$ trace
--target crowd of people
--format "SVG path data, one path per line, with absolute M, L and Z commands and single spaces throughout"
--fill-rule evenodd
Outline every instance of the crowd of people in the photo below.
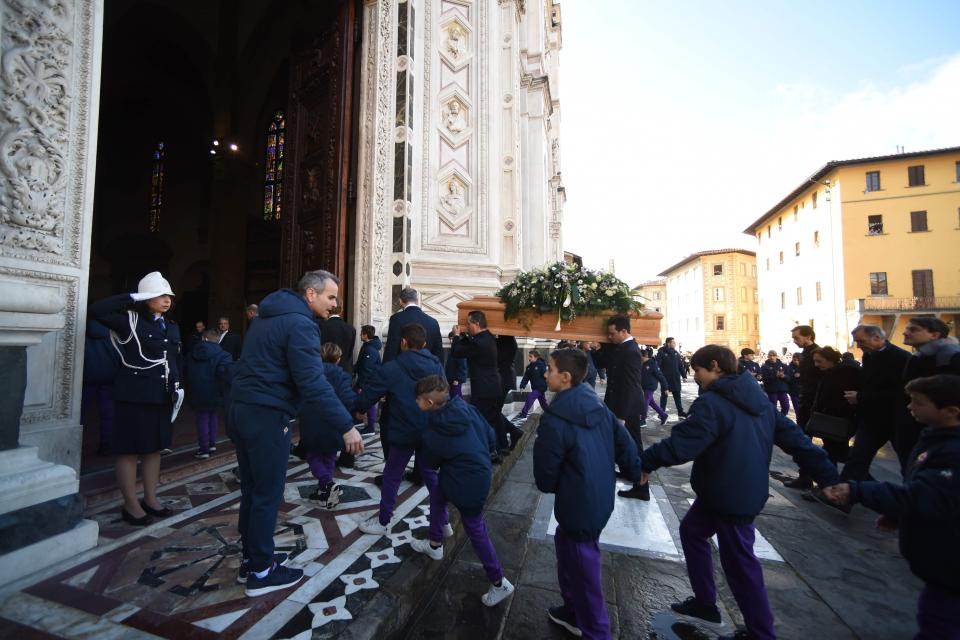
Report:
M 960 349 L 946 324 L 933 317 L 912 317 L 903 336 L 912 354 L 890 343 L 880 327 L 861 324 L 851 334 L 863 355 L 863 366 L 835 349 L 817 345 L 812 327 L 795 326 L 791 339 L 800 350 L 785 364 L 774 350 L 761 365 L 747 348 L 738 357 L 727 347 L 709 344 L 685 358 L 671 337 L 656 351 L 635 341 L 626 315 L 608 318 L 606 343 L 564 343 L 547 355 L 531 350 L 519 386 L 532 388 L 516 421 L 507 420 L 502 408 L 517 383 L 515 338 L 491 334 L 483 311 L 470 312 L 466 326 L 453 326 L 446 359 L 439 324 L 419 307 L 419 294 L 409 287 L 400 291 L 401 310 L 391 316 L 383 349 L 375 326 L 360 326 L 360 347 L 355 361 L 357 330 L 339 316 L 339 280 L 327 271 L 306 272 L 295 289 L 280 289 L 246 310 L 250 324 L 243 341 L 221 317 L 215 331 L 199 323 L 183 343 L 177 325 L 165 318 L 175 294 L 158 271 L 143 277 L 136 293 L 113 296 L 91 305 L 87 365 L 113 368 L 113 400 L 110 426 L 100 432 L 116 460 L 117 480 L 123 496 L 122 519 L 137 527 L 171 514 L 157 498 L 161 452 L 170 446 L 171 425 L 185 397 L 197 420 L 198 458 L 216 448 L 219 410 L 225 410 L 227 433 L 235 445 L 241 491 L 238 522 L 243 558 L 237 578 L 250 598 L 293 586 L 304 577 L 274 548 L 273 537 L 291 451 L 305 457 L 319 484 L 310 497 L 328 510 L 337 507 L 341 491 L 333 472 L 364 452 L 364 436 L 379 430 L 385 460 L 378 512 L 358 525 L 365 534 L 388 535 L 394 525 L 397 496 L 411 458 L 414 471 L 406 477 L 427 487 L 430 504 L 428 537 L 410 546 L 435 561 L 443 558 L 444 540 L 454 534 L 447 509 L 452 504 L 490 582 L 482 604 L 495 607 L 515 591 L 501 568 L 482 515 L 494 468 L 527 436 L 521 425 L 536 401 L 543 410 L 534 447 L 534 477 L 540 491 L 555 494 L 557 572 L 563 602 L 546 613 L 552 621 L 576 636 L 608 639 L 612 632 L 603 597 L 599 537 L 612 513 L 616 494 L 629 499 L 650 500 L 649 474 L 692 461 L 691 486 L 697 497 L 681 521 L 680 534 L 693 596 L 671 606 L 675 614 L 720 623 L 710 538 L 716 534 L 722 569 L 747 625 L 730 638 L 775 638 L 774 620 L 765 589 L 761 564 L 754 554 L 754 521 L 768 498 L 772 446 L 782 448 L 799 465 L 798 477 L 781 477 L 786 487 L 806 491 L 804 496 L 847 512 L 857 503 L 880 512 L 879 527 L 900 530 L 901 551 L 925 585 L 918 604 L 919 638 L 960 638 L 960 429 Z M 872 460 L 888 441 L 899 458 L 904 483 L 876 482 L 869 473 Z M 666 424 L 668 397 L 672 395 L 679 420 L 664 439 L 644 449 L 642 434 L 650 408 Z M 699 397 L 684 409 L 680 383 L 692 372 Z M 101 400 L 111 381 L 93 371 L 89 397 Z M 593 388 L 600 376 L 607 380 L 603 400 Z M 143 483 L 143 499 L 135 491 L 138 460 Z M 616 492 L 617 475 L 633 486 Z M 294 421 L 301 441 L 291 444 Z M 469 403 L 462 388 L 470 381 Z

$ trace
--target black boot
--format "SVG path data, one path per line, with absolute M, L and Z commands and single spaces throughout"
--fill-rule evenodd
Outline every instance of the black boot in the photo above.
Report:
M 628 498 L 637 499 L 645 501 L 650 501 L 650 493 L 649 482 L 643 484 L 635 483 L 631 489 L 618 491 L 617 495 L 621 497 Z

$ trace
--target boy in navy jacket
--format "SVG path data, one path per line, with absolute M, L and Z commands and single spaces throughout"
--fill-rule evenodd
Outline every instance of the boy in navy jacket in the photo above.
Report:
M 514 587 L 504 576 L 486 528 L 482 513 L 483 507 L 491 486 L 492 466 L 489 452 L 497 446 L 494 431 L 477 409 L 469 405 L 460 397 L 450 397 L 448 385 L 443 376 L 431 375 L 418 381 L 416 387 L 416 401 L 419 408 L 426 413 L 428 425 L 423 435 L 423 445 L 419 453 L 426 467 L 439 470 L 438 503 L 445 513 L 447 501 L 452 502 L 461 513 L 462 522 L 472 546 L 492 585 L 481 599 L 484 605 L 493 607 L 514 593 Z M 443 556 L 442 541 L 445 533 L 442 521 L 431 519 L 428 540 L 416 539 L 411 542 L 412 549 L 440 561 Z
M 802 354 L 798 352 L 792 354 L 790 362 L 786 367 L 785 373 L 787 385 L 787 392 L 791 402 L 795 415 L 798 410 L 799 405 L 800 383 L 800 361 Z
M 755 353 L 752 349 L 748 348 L 741 349 L 741 356 L 738 362 L 737 374 L 741 374 L 748 370 L 754 378 L 759 381 L 761 377 L 761 368 L 759 364 L 754 361 Z
M 827 498 L 841 505 L 860 503 L 882 514 L 877 523 L 879 529 L 889 531 L 899 529 L 900 550 L 912 572 L 924 581 L 925 585 L 918 602 L 917 622 L 919 627 L 918 640 L 960 639 L 960 475 L 960 375 L 937 375 L 910 381 L 905 388 L 910 397 L 909 410 L 918 423 L 927 425 L 908 459 L 903 484 L 872 481 L 843 483 L 824 489 Z
M 644 403 L 642 411 L 640 425 L 645 425 L 647 416 L 648 408 L 652 407 L 659 417 L 662 426 L 668 419 L 668 413 L 654 401 L 654 394 L 659 384 L 666 388 L 669 384 L 659 367 L 651 347 L 641 351 L 642 368 L 641 373 L 641 385 L 644 397 Z
M 692 460 L 691 485 L 697 497 L 680 524 L 680 536 L 694 597 L 670 606 L 676 613 L 718 624 L 722 618 L 717 607 L 710 539 L 716 533 L 722 565 L 730 588 L 741 610 L 749 637 L 764 640 L 775 638 L 772 613 L 765 590 L 761 565 L 753 551 L 755 532 L 753 522 L 768 498 L 768 473 L 774 443 L 792 456 L 799 466 L 824 487 L 840 482 L 837 471 L 823 450 L 815 445 L 796 425 L 774 409 L 749 370 L 739 375 L 736 357 L 727 347 L 709 344 L 695 352 L 691 362 L 701 394 L 691 407 L 688 418 L 674 427 L 670 436 L 645 450 L 642 455 L 644 477 L 659 468 L 680 465 Z
M 334 438 L 328 442 L 324 442 L 307 452 L 306 459 L 313 474 L 318 480 L 317 489 L 307 498 L 319 502 L 327 509 L 332 509 L 338 505 L 342 489 L 333 479 L 334 469 L 341 443 Z M 330 384 L 344 408 L 348 410 L 356 404 L 357 396 L 351 385 L 351 376 L 340 365 L 342 354 L 342 348 L 333 342 L 326 342 L 321 347 L 324 376 Z
M 622 424 L 591 388 L 581 383 L 587 370 L 587 355 L 580 349 L 555 350 L 550 356 L 546 378 L 548 388 L 557 394 L 541 419 L 534 448 L 534 473 L 537 486 L 543 492 L 556 494 L 554 511 L 558 524 L 555 535 L 558 579 L 564 604 L 548 609 L 549 619 L 576 635 L 593 639 L 611 638 L 610 625 L 602 591 L 599 537 L 613 510 L 616 481 L 614 463 L 631 479 L 638 480 L 642 472 L 636 446 Z
M 780 361 L 776 350 L 770 350 L 766 361 L 761 367 L 761 378 L 763 386 L 769 400 L 775 407 L 779 401 L 781 413 L 786 416 L 790 410 L 788 393 L 787 366 Z
M 354 368 L 356 379 L 355 392 L 360 393 L 366 384 L 381 366 L 381 354 L 382 342 L 376 334 L 376 328 L 372 325 L 362 325 L 360 335 L 362 344 Z M 367 410 L 367 427 L 360 433 L 367 435 L 374 434 L 378 416 L 378 404 L 374 404 Z
M 198 450 L 194 457 L 198 459 L 207 459 L 216 449 L 218 422 L 218 410 L 224 406 L 224 398 L 228 383 L 235 364 L 230 354 L 219 346 L 218 341 L 220 334 L 216 329 L 206 329 L 202 335 L 202 340 L 191 349 L 184 359 L 184 380 L 189 389 L 186 399 L 195 415 L 198 438 Z
M 417 406 L 415 388 L 417 380 L 430 375 L 443 375 L 443 367 L 437 358 L 426 347 L 426 333 L 422 325 L 412 323 L 402 327 L 400 334 L 400 352 L 398 356 L 384 364 L 365 385 L 354 406 L 355 412 L 362 412 L 386 396 L 390 408 L 388 436 L 389 449 L 384 466 L 379 513 L 361 523 L 359 528 L 363 533 L 385 535 L 389 533 L 395 505 L 406 465 L 419 447 L 427 423 L 426 416 Z M 418 459 L 415 463 L 431 496 L 430 520 L 440 519 L 440 527 L 446 526 L 446 510 L 438 495 L 436 470 L 425 467 Z
M 538 350 L 532 350 L 528 356 L 529 363 L 526 368 L 519 387 L 522 391 L 526 386 L 528 381 L 531 386 L 531 392 L 527 397 L 523 408 L 520 414 L 520 418 L 526 418 L 530 409 L 535 401 L 539 400 L 542 409 L 546 410 L 548 406 L 545 395 L 547 388 L 547 384 L 544 376 L 547 370 L 547 366 Z

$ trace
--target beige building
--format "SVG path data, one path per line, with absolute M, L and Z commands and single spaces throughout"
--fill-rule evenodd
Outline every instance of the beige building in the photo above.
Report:
M 759 314 L 756 258 L 754 252 L 742 249 L 729 248 L 694 253 L 659 274 L 666 282 L 665 330 L 668 335 L 675 338 L 679 348 L 685 351 L 692 351 L 707 344 L 720 344 L 729 347 L 737 353 L 744 347 L 757 348 L 759 343 Z
M 642 282 L 632 289 L 634 296 L 640 299 L 646 309 L 650 309 L 663 314 L 666 319 L 667 302 L 666 279 L 660 278 Z M 666 321 L 660 323 L 660 342 L 662 344 L 667 336 L 667 330 Z
M 792 348 L 789 329 L 800 324 L 813 325 L 819 343 L 843 350 L 852 347 L 849 332 L 861 322 L 883 326 L 894 343 L 902 345 L 902 331 L 911 316 L 936 315 L 955 329 L 960 307 L 960 146 L 946 149 L 828 162 L 744 231 L 757 238 L 763 348 Z

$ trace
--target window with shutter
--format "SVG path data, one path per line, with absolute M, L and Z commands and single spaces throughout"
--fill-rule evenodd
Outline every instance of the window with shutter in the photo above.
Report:
M 928 231 L 927 222 L 927 211 L 913 211 L 910 213 L 911 221 L 911 232 L 923 232 Z

